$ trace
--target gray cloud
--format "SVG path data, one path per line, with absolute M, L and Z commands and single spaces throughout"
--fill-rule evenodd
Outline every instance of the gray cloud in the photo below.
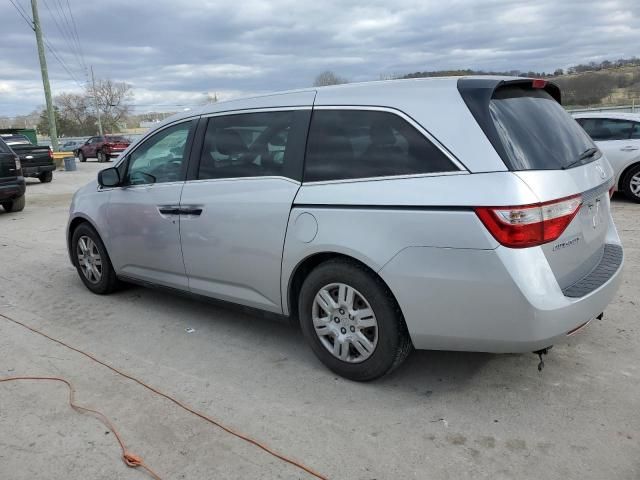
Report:
M 284 0 L 255 1 L 102 0 L 98 2 L 70 1 L 87 65 L 93 65 L 97 76 L 128 82 L 133 86 L 138 111 L 160 109 L 159 105 L 189 105 L 203 101 L 206 92 L 217 92 L 220 97 L 309 86 L 317 73 L 328 68 L 354 81 L 373 80 L 383 75 L 452 68 L 547 70 L 583 62 L 633 56 L 640 41 L 640 4 L 637 0 L 557 1 L 462 0 L 438 1 L 387 0 L 347 1 L 327 0 L 320 2 Z M 3 29 L 0 47 L 0 115 L 23 114 L 44 103 L 33 34 L 8 1 L 0 5 Z M 86 75 L 55 24 L 56 0 L 40 0 L 40 11 L 45 34 L 80 83 L 86 81 Z M 81 88 L 49 53 L 50 76 L 54 94 Z M 28 0 L 18 0 L 29 11 Z

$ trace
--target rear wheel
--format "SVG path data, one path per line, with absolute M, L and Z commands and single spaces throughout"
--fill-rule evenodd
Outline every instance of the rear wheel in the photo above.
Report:
M 330 369 L 343 377 L 358 381 L 373 380 L 390 372 L 400 365 L 412 350 L 412 345 L 400 310 L 391 293 L 381 279 L 357 263 L 341 260 L 329 260 L 312 271 L 303 283 L 299 299 L 299 312 L 301 327 L 307 341 L 318 358 Z
M 106 161 L 106 156 L 102 151 L 98 151 L 97 154 L 97 158 L 98 162 L 102 163 Z
M 48 183 L 52 181 L 52 179 L 53 175 L 51 171 L 47 172 L 40 173 L 38 177 L 41 183 Z
M 631 200 L 635 202 L 640 203 L 640 163 L 631 168 L 626 174 L 623 180 L 622 185 L 625 195 Z
M 86 158 L 82 151 L 79 151 L 77 156 L 80 163 L 81 162 L 86 162 Z
M 6 212 L 17 212 L 22 211 L 25 207 L 25 195 L 23 195 L 11 201 L 2 202 L 2 206 Z
M 72 249 L 72 256 L 74 264 L 82 281 L 88 289 L 97 294 L 109 294 L 116 290 L 119 285 L 119 283 L 105 247 L 98 234 L 89 224 L 84 223 L 77 227 L 73 233 L 71 245 Z

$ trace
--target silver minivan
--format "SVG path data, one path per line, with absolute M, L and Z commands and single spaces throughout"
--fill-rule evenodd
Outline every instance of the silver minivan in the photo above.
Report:
M 69 255 L 84 284 L 94 293 L 109 294 L 123 281 L 157 286 L 242 305 L 290 317 L 298 322 L 310 347 L 325 365 L 344 377 L 363 381 L 380 377 L 397 367 L 414 348 L 494 352 L 540 352 L 576 333 L 604 311 L 620 283 L 623 251 L 609 208 L 614 172 L 594 143 L 561 107 L 559 87 L 545 80 L 502 77 L 460 77 L 363 83 L 295 91 L 218 103 L 173 116 L 128 148 L 114 167 L 100 171 L 98 179 L 76 192 L 71 205 L 68 232 Z

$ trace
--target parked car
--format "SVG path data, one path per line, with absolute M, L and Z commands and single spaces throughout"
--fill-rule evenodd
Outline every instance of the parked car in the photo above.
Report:
M 78 149 L 83 145 L 85 144 L 85 140 L 69 140 L 62 143 L 61 148 L 62 151 L 70 152 L 74 152 L 74 156 L 77 156 Z
M 575 334 L 606 309 L 620 283 L 623 249 L 611 216 L 609 193 L 614 181 L 613 169 L 592 141 L 560 105 L 559 87 L 547 81 L 505 77 L 465 77 L 377 82 L 320 88 L 218 103 L 172 117 L 125 151 L 116 165 L 99 172 L 98 179 L 77 192 L 72 201 L 67 233 L 70 258 L 86 288 L 101 295 L 114 291 L 120 280 L 164 287 L 281 314 L 298 320 L 308 344 L 327 367 L 345 377 L 361 381 L 374 379 L 396 368 L 413 348 L 494 352 L 538 352 Z
M 25 180 L 22 173 L 20 159 L 7 145 L 0 136 L 0 204 L 6 212 L 15 212 L 23 210 L 25 206 Z
M 53 177 L 53 172 L 56 168 L 54 163 L 52 150 L 47 146 L 40 146 L 32 144 L 30 140 L 25 135 L 17 134 L 0 134 L 0 138 L 18 155 L 22 166 L 22 176 L 37 178 L 43 183 L 51 182 Z
M 624 193 L 626 197 L 635 202 L 640 203 L 640 114 L 631 113 L 601 112 L 595 113 L 577 113 L 573 116 L 591 137 L 606 156 L 615 171 L 615 189 Z
M 97 158 L 98 162 L 106 162 L 118 157 L 130 144 L 129 140 L 122 136 L 116 135 L 107 135 L 103 136 L 90 137 L 84 144 L 77 149 L 76 155 L 80 162 L 85 162 L 87 158 Z

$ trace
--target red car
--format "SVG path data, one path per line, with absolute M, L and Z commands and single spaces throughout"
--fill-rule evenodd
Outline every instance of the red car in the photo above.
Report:
M 87 158 L 97 158 L 98 162 L 104 162 L 111 161 L 112 158 L 116 158 L 130 145 L 130 141 L 123 136 L 111 135 L 105 135 L 103 136 L 97 136 L 89 138 L 84 144 L 77 149 L 76 156 L 80 162 L 85 162 Z

